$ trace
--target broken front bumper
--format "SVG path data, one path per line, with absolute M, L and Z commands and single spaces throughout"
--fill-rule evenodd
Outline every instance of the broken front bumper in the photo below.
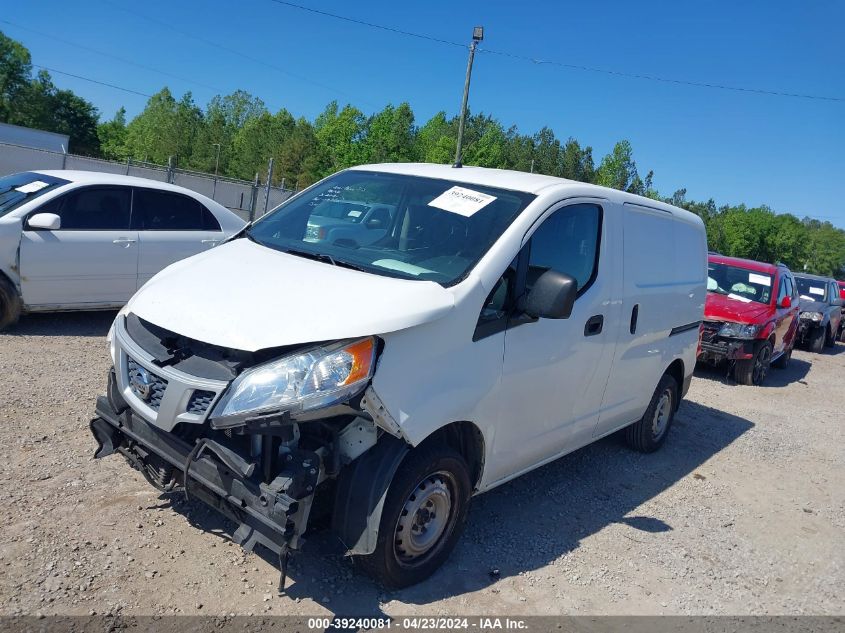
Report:
M 724 338 L 718 336 L 714 336 L 708 340 L 700 340 L 699 349 L 698 361 L 705 361 L 718 362 L 725 360 L 745 360 L 753 358 L 755 340 L 735 339 Z
M 201 454 L 201 442 L 192 446 L 170 433 L 160 430 L 128 409 L 120 413 L 114 410 L 106 397 L 99 397 L 96 406 L 96 416 L 89 424 L 98 445 L 94 458 L 104 457 L 118 451 L 137 467 L 146 455 L 153 454 L 175 468 L 183 483 L 187 483 L 192 496 L 200 499 L 237 523 L 239 527 L 233 535 L 233 540 L 249 551 L 259 544 L 282 556 L 299 530 L 295 529 L 301 504 L 286 493 L 292 483 L 303 486 L 313 485 L 317 482 L 303 482 L 298 474 L 292 473 L 292 477 L 277 477 L 268 484 L 253 475 L 253 469 L 247 469 L 248 473 L 236 472 L 238 466 L 225 463 L 210 451 L 206 455 Z M 187 482 L 185 478 L 186 467 L 188 471 Z

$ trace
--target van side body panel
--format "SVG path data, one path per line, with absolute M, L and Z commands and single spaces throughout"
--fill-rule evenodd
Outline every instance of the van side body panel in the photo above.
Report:
M 638 420 L 645 412 L 659 379 L 673 361 L 680 359 L 684 366 L 685 379 L 693 373 L 700 323 L 702 319 L 706 292 L 707 264 L 706 237 L 702 223 L 676 217 L 670 211 L 627 203 L 622 205 L 623 245 L 623 292 L 620 298 L 624 325 L 619 329 L 614 363 L 605 397 L 602 414 L 594 434 L 598 437 Z
M 648 236 L 653 223 L 628 220 L 632 227 L 626 238 L 627 217 L 640 218 L 623 202 L 643 200 L 623 192 L 572 183 L 541 192 L 536 200 L 519 216 L 464 281 L 448 289 L 455 296 L 455 308 L 448 318 L 382 335 L 385 344 L 372 386 L 401 431 L 403 438 L 414 447 L 443 426 L 458 421 L 472 421 L 484 434 L 484 469 L 477 490 L 482 492 L 565 454 L 641 417 L 662 374 L 675 359 L 682 359 L 687 378 L 693 370 L 706 286 L 706 240 L 702 222 L 690 213 L 659 203 L 636 214 L 658 215 L 658 235 Z M 606 388 L 600 390 L 588 432 L 558 438 L 566 441 L 534 455 L 532 463 L 512 461 L 507 453 L 494 450 L 500 435 L 518 444 L 520 433 L 527 438 L 541 434 L 503 400 L 502 382 L 507 330 L 472 342 L 480 310 L 487 296 L 543 216 L 556 204 L 588 200 L 603 207 L 602 252 L 599 274 L 610 292 L 601 307 L 605 318 L 607 354 L 613 359 Z M 635 336 L 629 333 L 631 308 L 640 303 L 640 318 Z M 640 257 L 658 238 L 662 244 L 659 253 Z M 585 367 L 572 366 L 572 376 L 584 376 Z M 588 403 L 580 403 L 572 412 L 593 410 Z M 579 322 L 576 328 L 580 337 L 585 324 Z M 676 327 L 685 325 L 689 328 L 675 333 Z

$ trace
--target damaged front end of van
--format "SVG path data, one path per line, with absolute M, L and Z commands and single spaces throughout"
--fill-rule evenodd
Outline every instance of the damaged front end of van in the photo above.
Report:
M 331 524 L 353 555 L 372 552 L 377 524 L 372 525 L 392 476 L 410 446 L 402 439 L 399 427 L 383 407 L 370 383 L 382 342 L 371 336 L 322 345 L 289 346 L 249 352 L 207 344 L 169 332 L 130 313 L 118 315 L 109 337 L 114 366 L 109 373 L 106 395 L 98 398 L 90 427 L 98 445 L 96 459 L 120 452 L 156 489 L 200 499 L 238 524 L 233 539 L 250 552 L 259 543 L 279 555 L 282 574 L 279 588 L 283 591 L 289 549 L 299 549 L 311 514 L 335 512 Z M 333 509 L 338 488 L 345 488 L 344 498 L 354 491 L 355 504 Z

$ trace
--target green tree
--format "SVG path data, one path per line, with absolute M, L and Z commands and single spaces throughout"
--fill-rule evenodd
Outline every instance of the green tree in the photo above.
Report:
M 314 126 L 321 153 L 322 174 L 326 175 L 364 162 L 364 154 L 361 143 L 366 129 L 366 119 L 361 111 L 348 104 L 340 111 L 337 102 L 333 100 L 317 118 Z
M 149 99 L 144 110 L 128 124 L 126 144 L 128 155 L 136 159 L 146 160 L 161 164 L 166 163 L 171 156 L 175 157 L 178 165 L 189 166 L 191 162 L 191 154 L 196 136 L 203 122 L 203 113 L 194 103 L 190 92 L 185 93 L 178 102 L 167 87 L 165 87 Z
M 409 103 L 403 103 L 396 107 L 389 105 L 368 119 L 362 145 L 362 157 L 365 162 L 375 163 L 386 162 L 409 162 L 415 160 L 415 143 L 416 129 L 414 125 L 414 115 Z
M 32 69 L 30 53 L 22 44 L 8 37 L 0 30 L 0 122 L 6 122 L 10 121 L 13 108 L 20 97 L 29 84 Z
M 592 182 L 595 177 L 595 169 L 593 160 L 591 147 L 586 147 L 582 149 L 578 141 L 571 137 L 566 142 L 563 148 L 561 158 L 561 170 L 560 175 L 565 178 L 583 182 Z
M 283 109 L 273 115 L 265 112 L 259 116 L 248 119 L 233 137 L 230 170 L 234 176 L 245 179 L 251 179 L 257 172 L 262 181 L 264 181 L 269 159 L 278 160 L 284 145 L 295 129 L 296 123 L 292 115 L 287 110 Z M 274 180 L 278 182 L 283 176 L 279 176 L 279 171 L 274 168 Z
M 97 133 L 98 110 L 91 103 L 76 95 L 72 91 L 56 89 L 48 72 L 42 70 L 28 84 L 17 91 L 12 102 L 7 122 L 14 124 L 69 135 L 70 148 L 65 148 L 79 154 L 99 156 L 99 139 Z
M 196 134 L 191 153 L 191 166 L 201 171 L 213 172 L 218 162 L 218 149 L 219 151 L 219 173 L 226 173 L 232 156 L 234 136 L 250 121 L 257 118 L 268 112 L 262 100 L 242 90 L 238 90 L 228 95 L 214 97 L 207 106 L 203 122 Z
M 100 144 L 101 155 L 105 158 L 115 160 L 124 160 L 127 156 L 126 140 L 127 136 L 126 121 L 126 110 L 122 106 L 116 113 L 112 120 L 99 124 L 97 128 L 97 132 Z
M 634 189 L 643 189 L 643 183 L 639 178 L 636 164 L 633 158 L 633 150 L 629 141 L 625 140 L 616 143 L 611 153 L 605 156 L 602 160 L 596 174 L 596 183 L 600 185 L 626 191 Z
M 456 129 L 447 119 L 445 111 L 441 111 L 436 114 L 418 130 L 416 137 L 416 155 L 420 161 L 438 164 L 449 164 L 454 158 L 457 134 Z

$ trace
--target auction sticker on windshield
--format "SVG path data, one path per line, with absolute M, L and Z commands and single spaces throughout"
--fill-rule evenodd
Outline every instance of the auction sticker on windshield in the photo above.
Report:
M 15 190 L 21 193 L 27 194 L 36 192 L 50 185 L 42 181 L 37 180 L 15 188 Z
M 497 199 L 494 196 L 458 186 L 454 186 L 442 194 L 428 203 L 428 205 L 450 212 L 465 216 L 470 217 L 483 208 Z
M 749 273 L 749 282 L 767 286 L 771 286 L 771 280 L 769 276 L 752 273 Z
M 824 288 L 810 287 L 809 290 L 810 293 L 815 295 L 824 296 Z

